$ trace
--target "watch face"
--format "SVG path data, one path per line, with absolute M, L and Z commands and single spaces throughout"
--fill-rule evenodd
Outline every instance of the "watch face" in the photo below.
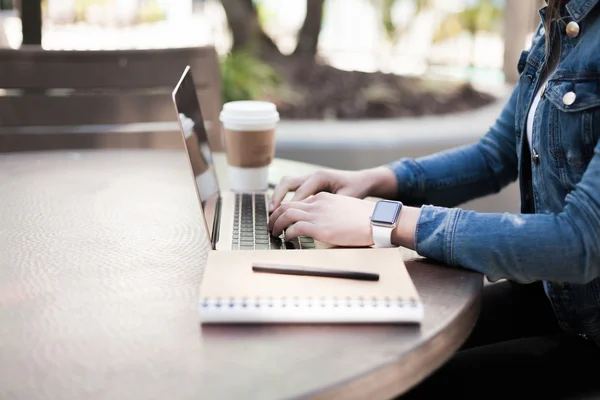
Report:
M 372 216 L 372 223 L 376 224 L 389 225 L 396 223 L 399 214 L 401 209 L 401 204 L 397 202 L 387 201 L 378 201 Z

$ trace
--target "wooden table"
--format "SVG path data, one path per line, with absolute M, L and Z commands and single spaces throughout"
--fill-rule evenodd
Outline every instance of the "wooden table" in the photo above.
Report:
M 465 339 L 477 318 L 482 275 L 424 262 L 412 252 L 406 251 L 407 267 L 425 303 L 426 319 L 420 328 L 401 326 L 302 326 L 200 327 L 197 319 L 196 308 L 207 244 L 186 158 L 182 152 L 131 151 L 45 152 L 0 155 L 0 395 L 1 399 L 205 399 L 348 398 L 385 399 L 405 391 L 445 362 Z M 276 159 L 272 178 L 311 171 L 317 167 Z

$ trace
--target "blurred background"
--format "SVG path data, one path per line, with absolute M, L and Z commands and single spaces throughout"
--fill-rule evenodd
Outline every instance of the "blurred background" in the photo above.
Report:
M 0 0 L 0 47 L 19 49 L 25 46 L 47 50 L 119 50 L 215 47 L 218 57 L 215 74 L 207 70 L 205 79 L 216 79 L 213 111 L 217 116 L 222 103 L 235 100 L 262 99 L 275 102 L 282 117 L 276 136 L 276 157 L 307 162 L 327 167 L 354 170 L 380 165 L 405 157 L 418 157 L 475 142 L 488 131 L 503 107 L 518 78 L 517 62 L 540 22 L 539 9 L 545 5 L 544 0 Z M 513 183 L 499 193 L 463 204 L 463 208 L 487 212 L 520 212 L 518 183 Z
M 33 18 L 22 23 L 20 8 L 39 7 L 39 0 L 0 0 L 0 46 L 15 48 L 40 40 L 43 48 L 48 50 L 142 49 L 214 45 L 220 56 L 223 101 L 246 99 L 267 99 L 276 102 L 284 119 L 341 120 L 405 117 L 452 113 L 477 108 L 493 102 L 501 86 L 514 83 L 516 76 L 516 60 L 539 22 L 538 11 L 544 0 L 182 0 L 42 0 L 40 23 Z M 42 27 L 39 33 L 25 25 L 38 23 Z

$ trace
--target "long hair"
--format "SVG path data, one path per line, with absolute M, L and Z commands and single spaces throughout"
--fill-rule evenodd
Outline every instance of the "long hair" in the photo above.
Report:
M 550 23 L 559 19 L 560 19 L 561 9 L 562 4 L 567 3 L 563 0 L 548 0 L 548 5 L 546 13 L 546 27 L 550 26 Z
M 550 55 L 550 53 L 552 48 L 551 44 L 554 39 L 553 30 L 553 22 L 561 19 L 561 9 L 562 5 L 567 2 L 564 0 L 548 0 L 548 4 L 546 12 L 545 25 L 545 31 L 546 43 L 545 47 L 547 59 Z

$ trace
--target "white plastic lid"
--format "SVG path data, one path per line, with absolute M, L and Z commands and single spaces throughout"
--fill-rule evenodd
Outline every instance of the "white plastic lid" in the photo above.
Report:
M 194 128 L 195 124 L 193 120 L 182 113 L 179 113 L 179 117 L 181 122 L 182 129 L 185 137 L 187 139 L 192 136 L 194 132 Z
M 239 130 L 254 130 L 273 129 L 279 120 L 279 114 L 274 103 L 262 101 L 235 101 L 233 102 L 225 103 L 220 114 L 220 119 L 226 129 Z

